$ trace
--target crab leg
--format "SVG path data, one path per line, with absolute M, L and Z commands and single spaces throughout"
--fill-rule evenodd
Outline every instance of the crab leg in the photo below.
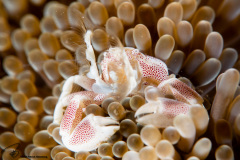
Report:
M 73 85 L 74 83 L 80 86 L 86 90 L 91 91 L 92 91 L 92 86 L 94 82 L 95 84 L 95 80 L 93 79 L 88 78 L 87 76 L 81 75 L 77 75 L 73 76 L 67 79 L 67 80 L 64 84 L 63 88 L 63 92 L 62 92 L 60 97 L 64 97 L 70 94 L 73 88 Z

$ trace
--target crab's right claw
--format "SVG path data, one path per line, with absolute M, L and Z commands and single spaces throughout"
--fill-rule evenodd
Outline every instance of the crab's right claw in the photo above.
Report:
M 76 126 L 76 127 L 72 132 L 70 135 L 65 135 L 61 138 L 65 146 L 69 149 L 75 152 L 82 151 L 90 151 L 95 149 L 98 148 L 101 143 L 108 140 L 118 129 L 119 131 L 119 123 L 115 120 L 114 120 L 109 117 L 93 116 L 95 115 L 91 114 L 87 116 Z
M 176 100 L 165 98 L 159 98 L 159 100 L 157 101 L 152 101 L 148 103 L 145 104 L 138 109 L 135 114 L 135 117 L 137 117 L 137 122 L 144 125 L 151 124 L 159 128 L 164 128 L 168 126 L 173 125 L 173 121 L 174 117 L 180 114 L 186 114 L 188 113 L 191 106 L 190 105 Z
M 168 79 L 159 84 L 157 88 L 159 89 L 159 93 L 160 92 L 165 96 L 171 96 L 175 99 L 179 101 L 193 105 L 194 104 L 200 104 L 200 106 L 203 102 L 203 100 L 201 96 L 195 91 L 186 84 L 176 78 L 171 78 L 169 79 Z

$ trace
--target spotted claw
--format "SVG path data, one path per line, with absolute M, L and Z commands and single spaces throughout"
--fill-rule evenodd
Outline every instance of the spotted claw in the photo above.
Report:
M 71 100 L 75 95 L 79 95 L 80 97 L 86 97 L 86 93 L 92 97 L 92 95 L 97 95 L 93 93 L 91 87 L 94 82 L 95 84 L 95 81 L 85 76 L 80 75 L 76 75 L 67 79 L 63 86 L 62 92 L 60 96 L 57 104 L 55 108 L 54 115 L 54 123 L 59 124 L 60 124 L 61 121 L 63 117 L 64 107 L 68 106 Z M 73 84 L 76 84 L 87 90 L 88 90 L 88 92 L 76 93 L 72 94 L 71 91 L 72 91 L 74 86 Z M 82 99 L 84 98 L 80 98 Z
M 164 128 L 168 126 L 173 125 L 173 121 L 174 117 L 180 114 L 186 114 L 188 113 L 191 106 L 190 104 L 184 103 L 180 101 L 175 100 L 166 98 L 159 98 L 158 101 L 152 101 L 148 103 L 145 104 L 138 109 L 135 114 L 135 117 L 137 117 L 137 122 L 138 122 L 144 125 L 151 124 L 159 128 Z
M 201 96 L 195 91 L 186 84 L 176 78 L 170 78 L 160 83 L 157 88 L 158 88 L 159 92 L 162 92 L 160 93 L 164 95 L 162 96 L 170 96 L 179 101 L 189 104 L 193 105 L 194 104 L 202 104 L 203 102 L 203 100 Z
M 94 116 L 93 114 L 89 114 L 80 122 L 70 134 L 66 134 L 62 136 L 62 140 L 65 146 L 72 151 L 76 152 L 81 151 L 90 151 L 96 149 L 102 142 L 107 141 L 118 129 L 119 131 L 119 126 L 117 121 L 112 119 L 109 117 Z

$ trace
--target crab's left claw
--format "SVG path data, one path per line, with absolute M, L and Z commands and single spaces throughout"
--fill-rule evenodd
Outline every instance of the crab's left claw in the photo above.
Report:
M 74 85 L 75 84 L 76 84 L 80 86 L 86 90 L 91 91 L 92 91 L 92 86 L 95 82 L 95 80 L 91 79 L 86 76 L 82 75 L 74 75 L 67 79 L 63 86 L 62 92 L 60 96 L 57 104 L 54 111 L 54 123 L 59 124 L 60 124 L 61 121 L 63 116 L 64 108 L 66 105 L 67 107 L 70 102 L 71 97 L 74 97 L 72 96 L 77 94 L 71 94 L 72 89 L 73 91 Z M 83 92 L 79 94 L 83 94 L 86 92 Z M 90 93 L 92 92 L 87 92 Z M 92 93 L 94 94 L 93 91 Z
M 93 116 L 95 115 L 91 114 L 87 116 L 86 116 L 75 128 L 70 135 L 65 135 L 61 138 L 65 146 L 69 149 L 75 152 L 82 151 L 90 151 L 96 149 L 102 142 L 107 141 L 118 129 L 119 131 L 119 126 L 117 121 L 112 119 L 109 117 Z
M 181 114 L 186 114 L 188 113 L 191 106 L 190 105 L 176 100 L 165 98 L 159 98 L 158 101 L 152 101 L 148 103 L 145 104 L 138 109 L 135 114 L 135 117 L 137 117 L 137 122 L 144 125 L 151 124 L 159 128 L 164 128 L 168 126 L 173 125 L 173 118 L 178 115 Z
M 160 83 L 157 87 L 163 96 L 170 96 L 179 101 L 193 105 L 194 104 L 200 104 L 200 106 L 203 102 L 203 100 L 201 96 L 195 91 L 186 84 L 176 78 L 170 78 Z

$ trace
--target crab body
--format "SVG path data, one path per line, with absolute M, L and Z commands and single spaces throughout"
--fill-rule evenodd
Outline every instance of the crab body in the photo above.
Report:
M 146 98 L 150 102 L 146 104 L 153 104 L 150 110 L 153 115 L 144 116 L 138 119 L 138 121 L 144 124 L 155 123 L 153 120 L 157 118 L 166 119 L 164 124 L 155 124 L 160 127 L 164 127 L 171 124 L 173 117 L 181 113 L 187 113 L 192 103 L 201 103 L 202 101 L 201 97 L 194 91 L 185 84 L 175 78 L 169 78 L 166 64 L 162 61 L 156 58 L 142 54 L 138 50 L 133 48 L 113 47 L 103 53 L 104 57 L 100 64 L 101 73 L 98 69 L 94 52 L 91 43 L 91 31 L 87 31 L 84 38 L 87 47 L 86 54 L 86 60 L 90 62 L 89 72 L 86 74 L 76 75 L 69 78 L 65 82 L 58 102 L 55 108 L 54 117 L 54 123 L 60 124 L 60 134 L 62 137 L 63 144 L 69 149 L 76 152 L 83 150 L 87 150 L 88 151 L 96 149 L 103 141 L 105 141 L 116 132 L 119 128 L 118 122 L 108 117 L 95 116 L 91 114 L 83 118 L 83 113 L 88 104 L 96 104 L 100 105 L 105 98 L 109 97 L 113 97 L 118 101 L 131 94 L 144 94 L 144 90 L 149 89 L 149 86 L 153 87 L 162 93 L 158 96 L 154 102 Z M 75 93 L 71 93 L 74 83 L 87 90 Z M 146 113 L 148 105 L 142 107 L 136 112 L 136 116 Z M 160 98 L 170 94 L 176 99 Z M 63 108 L 67 106 L 65 113 Z

